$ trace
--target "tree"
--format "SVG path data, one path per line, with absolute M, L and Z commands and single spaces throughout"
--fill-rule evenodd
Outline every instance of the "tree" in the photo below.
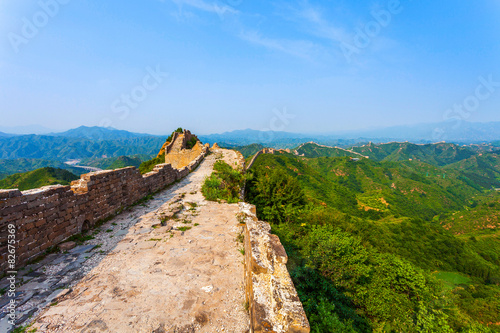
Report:
M 305 204 L 305 196 L 297 180 L 287 174 L 286 171 L 280 168 L 269 169 L 263 168 L 258 168 L 255 172 L 248 188 L 247 195 L 248 200 L 256 205 L 259 217 L 266 221 L 277 223 L 294 221 Z

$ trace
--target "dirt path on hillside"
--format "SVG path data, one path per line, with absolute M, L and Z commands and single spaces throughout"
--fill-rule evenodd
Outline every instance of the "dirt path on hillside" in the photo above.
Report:
M 244 248 L 238 236 L 243 231 L 236 218 L 239 206 L 205 201 L 201 192 L 201 186 L 206 176 L 210 175 L 216 160 L 224 155 L 224 160 L 233 165 L 240 160 L 234 151 L 219 150 L 207 157 L 196 170 L 178 184 L 156 196 L 147 207 L 137 207 L 139 214 L 130 213 L 124 216 L 118 216 L 107 223 L 112 226 L 128 225 L 123 238 L 109 249 L 103 247 L 104 255 L 88 273 L 72 287 L 72 291 L 61 297 L 38 316 L 32 328 L 37 328 L 37 332 L 135 332 L 248 332 L 249 320 L 245 307 L 243 254 L 238 250 Z

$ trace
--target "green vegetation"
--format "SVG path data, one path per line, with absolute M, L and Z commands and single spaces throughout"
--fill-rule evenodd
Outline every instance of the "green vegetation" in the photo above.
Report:
M 276 223 L 289 222 L 295 219 L 298 213 L 303 207 L 305 203 L 305 198 L 302 190 L 299 184 L 295 179 L 278 169 L 270 169 L 259 168 L 254 175 L 248 190 L 247 195 L 248 199 L 258 207 L 260 215 L 267 221 Z
M 192 149 L 196 144 L 199 141 L 194 137 L 192 137 L 186 144 L 186 148 L 188 149 Z
M 159 156 L 161 157 L 157 157 L 147 161 L 141 163 L 139 167 L 139 170 L 141 174 L 144 174 L 149 172 L 153 170 L 156 165 L 160 164 L 165 163 L 165 156 L 163 155 Z
M 183 129 L 181 127 L 177 128 L 175 131 L 174 130 L 171 134 L 166 140 L 167 142 L 171 142 L 173 138 L 174 133 L 183 133 Z
M 112 157 L 138 155 L 156 155 L 165 141 L 165 137 L 151 136 L 146 136 L 108 140 L 95 140 L 69 137 L 53 136 L 24 135 L 7 138 L 0 138 L 0 158 L 5 159 L 16 159 L 20 158 L 33 159 L 42 159 L 62 162 L 73 159 Z
M 490 189 L 499 171 L 496 154 L 483 153 L 474 161 L 484 161 L 483 165 L 470 163 L 474 157 L 458 146 L 443 144 L 440 149 L 417 144 L 417 151 L 425 151 L 426 162 L 416 159 L 409 160 L 389 153 L 379 161 L 368 159 L 353 160 L 349 157 L 320 157 L 310 158 L 285 154 L 259 156 L 249 173 L 245 199 L 256 205 L 259 218 L 271 222 L 273 232 L 279 236 L 289 256 L 288 267 L 311 324 L 311 332 L 500 332 L 500 327 L 493 324 L 500 322 L 500 233 L 497 215 L 500 207 L 498 193 Z M 412 145 L 393 144 L 404 152 Z M 472 180 L 470 174 L 482 176 L 480 183 Z M 372 146 L 371 154 L 381 153 L 376 146 Z
M 239 146 L 233 147 L 231 148 L 238 151 L 245 157 L 243 158 L 247 158 L 254 155 L 259 151 L 265 148 L 266 147 L 261 144 L 254 143 L 249 145 L 243 146 Z
M 106 158 L 96 159 L 83 159 L 79 164 L 94 167 L 107 170 L 117 169 L 132 166 L 138 168 L 142 162 L 152 159 L 152 155 L 134 155 L 132 156 L 123 156 Z
M 185 226 L 183 227 L 179 227 L 178 230 L 184 232 L 191 229 L 192 227 Z
M 72 236 L 65 240 L 65 242 L 72 241 L 73 241 L 79 245 L 81 245 L 86 241 L 93 239 L 94 239 L 94 236 L 80 233 Z
M 458 286 L 460 285 L 464 285 L 465 286 L 470 282 L 470 278 L 467 277 L 458 273 L 452 272 L 437 272 L 433 275 L 437 278 L 445 282 L 447 286 L 451 289 L 453 289 Z
M 80 175 L 87 172 L 83 169 L 79 168 L 75 168 L 58 161 L 53 161 L 41 159 L 32 159 L 21 158 L 17 159 L 0 159 L 0 180 L 10 175 L 18 173 L 23 173 L 46 167 L 51 167 L 55 168 L 64 169 L 76 175 Z
M 455 144 L 449 143 L 426 144 L 424 145 L 405 142 L 401 143 L 397 142 L 392 142 L 384 144 L 376 145 L 372 143 L 358 147 L 352 147 L 351 150 L 359 153 L 377 161 L 402 161 L 411 159 L 427 163 L 438 166 L 442 166 L 463 160 L 474 156 L 475 152 L 468 148 L 459 146 Z
M 27 190 L 49 185 L 54 185 L 58 184 L 65 185 L 69 185 L 71 181 L 78 179 L 79 177 L 66 170 L 49 167 L 43 168 L 28 172 L 11 175 L 0 181 L 0 189 L 12 189 Z
M 201 190 L 206 199 L 212 201 L 217 201 L 224 200 L 230 203 L 235 203 L 239 201 L 240 194 L 242 185 L 243 185 L 245 178 L 242 172 L 234 169 L 221 159 L 214 164 L 214 171 L 210 176 L 206 178 Z
M 351 151 L 346 150 L 341 148 L 333 147 L 328 147 L 319 145 L 315 143 L 306 143 L 297 148 L 296 150 L 298 154 L 303 156 L 312 158 L 317 157 L 345 157 L 362 158 L 362 156 Z

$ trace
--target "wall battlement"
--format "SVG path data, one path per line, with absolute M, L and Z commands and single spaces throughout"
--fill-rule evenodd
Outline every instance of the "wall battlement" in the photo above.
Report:
M 201 162 L 209 149 L 205 147 L 201 147 L 197 155 L 192 157 L 189 163 L 180 169 L 176 169 L 170 164 L 161 164 L 156 166 L 153 171 L 143 175 L 134 167 L 94 172 L 82 175 L 80 179 L 75 181 L 69 186 L 49 186 L 27 191 L 11 190 L 0 190 L 0 271 L 11 270 L 9 263 L 8 241 L 9 225 L 15 225 L 16 229 L 15 260 L 15 268 L 20 267 L 71 236 L 90 228 L 98 221 L 112 216 L 125 207 L 129 206 L 151 193 L 153 193 L 186 176 Z

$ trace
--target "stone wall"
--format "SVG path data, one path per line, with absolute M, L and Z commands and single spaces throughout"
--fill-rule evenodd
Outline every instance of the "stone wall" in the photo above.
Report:
M 163 188 L 177 180 L 186 176 L 201 162 L 209 149 L 204 146 L 186 167 L 179 169 L 174 168 L 169 164 L 161 164 L 156 166 L 153 171 L 143 175 L 134 167 L 94 172 L 82 175 L 80 179 L 72 182 L 71 186 L 49 186 L 27 191 L 11 190 L 0 190 L 0 271 L 5 271 L 7 267 L 8 250 L 7 245 L 8 226 L 13 223 L 16 227 L 16 267 L 21 267 L 28 261 L 33 259 L 43 253 L 49 248 L 58 244 L 69 237 L 91 227 L 98 221 L 114 215 L 122 209 L 136 202 L 147 195 Z
M 270 233 L 270 224 L 257 220 L 255 206 L 245 203 L 240 203 L 240 212 L 245 224 L 245 274 L 246 296 L 249 307 L 252 332 L 257 333 L 266 332 L 283 333 L 287 332 L 294 333 L 310 333 L 310 328 L 307 318 L 286 266 L 288 257 L 278 237 Z
M 275 149 L 271 148 L 264 148 L 256 153 L 245 168 L 246 170 L 250 169 L 253 165 L 258 156 L 259 156 L 262 154 L 273 154 L 277 151 Z
M 203 148 L 203 147 L 200 141 L 198 141 L 197 137 L 187 130 L 184 130 L 183 133 L 174 133 L 172 142 L 165 147 L 165 163 L 171 164 L 175 168 L 182 168 L 186 166 L 195 158 L 199 155 Z M 194 147 L 187 149 L 187 143 L 194 137 L 197 141 Z

